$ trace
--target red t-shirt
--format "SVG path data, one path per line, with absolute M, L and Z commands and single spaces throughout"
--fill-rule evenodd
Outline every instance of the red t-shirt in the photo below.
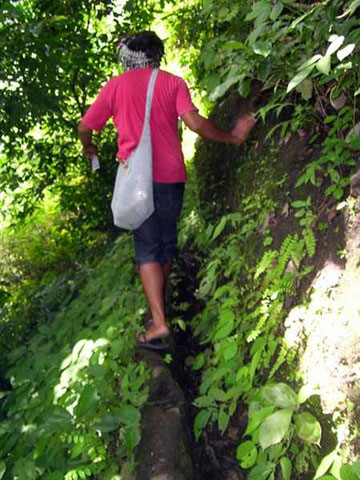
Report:
M 186 173 L 178 130 L 178 117 L 189 111 L 198 110 L 192 103 L 189 90 L 185 82 L 181 78 L 164 71 L 160 70 L 156 79 L 151 114 L 151 133 L 153 153 L 153 180 L 161 183 L 186 182 Z M 101 90 L 96 100 L 83 117 L 83 123 L 91 129 L 100 131 L 104 126 L 111 116 L 118 132 L 118 148 L 117 157 L 124 159 L 128 158 L 136 147 L 141 137 L 144 119 L 147 89 L 152 69 L 148 68 L 131 70 L 109 80 Z

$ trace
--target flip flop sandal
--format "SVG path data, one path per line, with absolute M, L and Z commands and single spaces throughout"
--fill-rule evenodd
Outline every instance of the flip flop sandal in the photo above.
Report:
M 140 332 L 137 336 L 137 342 L 138 346 L 142 348 L 146 348 L 154 350 L 168 350 L 168 346 L 163 342 L 163 339 L 159 338 L 149 341 L 146 338 L 146 334 Z

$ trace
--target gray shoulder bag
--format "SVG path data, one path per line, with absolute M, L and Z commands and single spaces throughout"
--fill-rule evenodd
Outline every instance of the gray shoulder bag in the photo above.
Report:
M 139 227 L 154 211 L 153 196 L 152 154 L 150 122 L 151 109 L 155 82 L 158 73 L 158 69 L 154 69 L 151 74 L 147 92 L 144 123 L 142 133 L 139 144 L 128 159 L 126 163 L 120 163 L 118 167 L 114 190 L 111 205 L 115 225 L 123 229 L 133 230 Z

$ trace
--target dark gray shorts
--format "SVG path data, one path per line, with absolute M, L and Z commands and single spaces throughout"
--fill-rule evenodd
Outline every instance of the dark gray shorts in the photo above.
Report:
M 136 262 L 138 266 L 148 263 L 159 263 L 162 265 L 166 264 L 168 260 L 175 257 L 177 252 L 176 246 L 177 240 L 177 221 L 180 215 L 182 209 L 184 189 L 184 183 L 159 183 L 153 182 L 154 191 L 154 212 L 139 228 L 133 231 Z

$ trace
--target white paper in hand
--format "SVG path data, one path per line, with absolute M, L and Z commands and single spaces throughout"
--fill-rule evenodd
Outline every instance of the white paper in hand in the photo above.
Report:
M 92 170 L 95 171 L 101 168 L 100 167 L 100 166 L 98 157 L 95 155 L 94 154 L 91 158 L 91 160 Z

